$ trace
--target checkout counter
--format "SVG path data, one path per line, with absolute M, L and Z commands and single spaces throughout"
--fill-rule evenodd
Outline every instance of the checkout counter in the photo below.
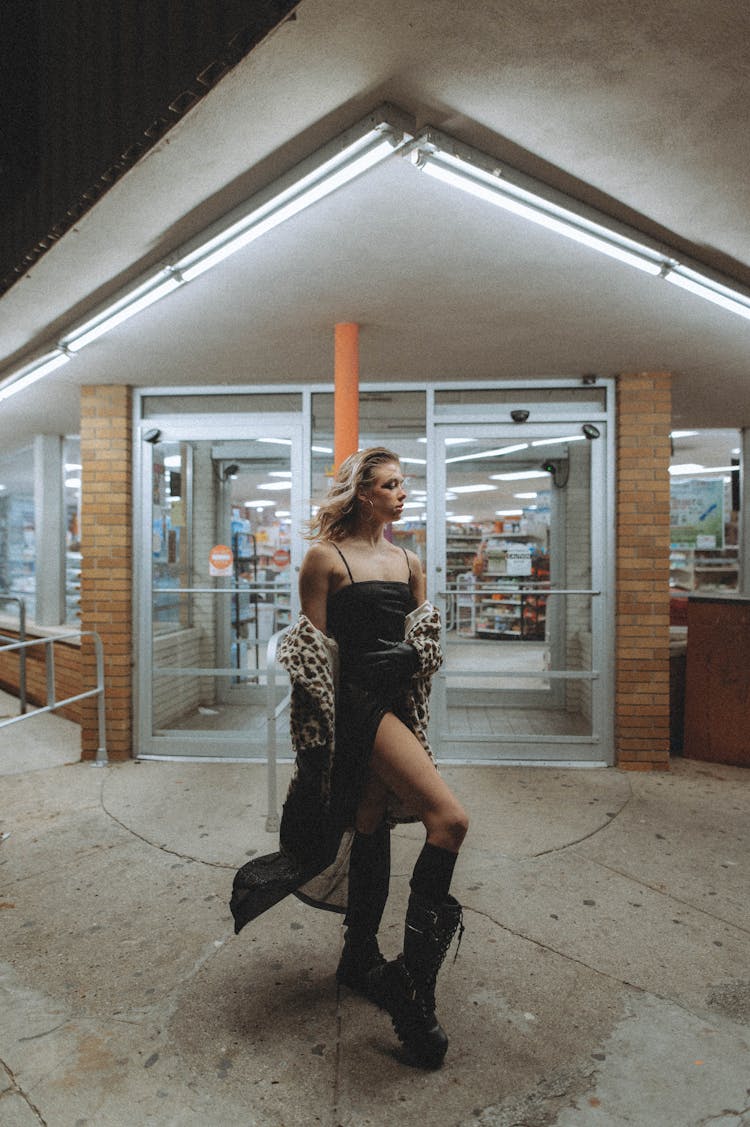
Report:
M 686 669 L 683 754 L 688 758 L 750 767 L 750 595 L 716 594 L 691 594 L 688 599 L 687 615 L 688 639 Z

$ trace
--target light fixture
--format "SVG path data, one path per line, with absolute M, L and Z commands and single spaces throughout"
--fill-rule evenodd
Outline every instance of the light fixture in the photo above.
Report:
M 584 423 L 582 426 L 583 435 L 587 440 L 592 441 L 597 439 L 601 436 L 601 432 L 596 425 L 589 423 Z
M 523 508 L 516 508 L 514 509 L 495 510 L 495 516 L 523 516 Z
M 460 445 L 465 445 L 476 444 L 478 440 L 474 438 L 451 437 L 451 438 L 446 437 L 443 441 L 446 447 Z M 421 444 L 426 444 L 427 440 L 425 436 L 417 437 L 416 441 Z
M 433 129 L 427 129 L 416 138 L 412 151 L 412 161 L 429 176 L 532 222 L 655 276 L 661 274 L 666 258 L 662 252 L 640 240 L 637 235 L 588 210 L 571 198 L 556 192 L 508 167 L 501 168 L 488 157 Z
M 230 463 L 223 468 L 222 474 L 222 478 L 225 482 L 231 479 L 236 480 L 240 467 L 237 463 Z
M 528 448 L 529 443 L 517 443 L 505 447 L 456 456 L 446 459 L 446 464 L 451 464 L 465 461 L 469 461 L 502 456 L 511 453 L 517 452 Z
M 411 120 L 394 107 L 384 104 L 241 206 L 230 213 L 191 243 L 178 250 L 171 261 L 124 290 L 84 321 L 64 333 L 53 353 L 18 370 L 0 385 L 0 400 L 8 398 L 54 370 L 87 345 L 217 264 L 247 244 L 392 155 L 413 136 Z
M 461 143 L 428 126 L 415 139 L 410 151 L 411 162 L 431 177 L 651 275 L 663 278 L 669 282 L 742 317 L 750 320 L 750 295 L 681 261 L 677 252 L 662 244 L 651 242 L 640 232 L 506 165 L 501 166 L 490 156 Z M 582 380 L 586 384 L 594 383 L 597 377 L 585 375 Z
M 528 479 L 546 476 L 546 472 L 541 470 L 531 469 L 530 470 L 516 471 L 489 475 L 491 480 L 510 481 Z
M 70 356 L 60 348 L 40 357 L 24 366 L 0 383 L 0 401 L 7 399 L 30 386 L 38 380 L 58 369 L 70 360 Z
M 450 485 L 450 492 L 454 495 L 495 491 L 497 487 L 489 484 L 477 483 L 458 486 L 456 485 Z
M 539 496 L 537 492 L 521 492 L 519 493 L 514 493 L 513 496 L 518 499 L 535 499 Z
M 750 297 L 705 275 L 682 264 L 667 265 L 663 271 L 663 277 L 669 282 L 745 318 L 750 320 Z
M 81 488 L 81 479 L 79 478 L 72 477 L 65 479 L 64 484 L 66 488 L 77 489 Z
M 250 500 L 247 500 L 243 503 L 246 508 L 262 509 L 273 506 L 275 502 L 269 499 L 254 499 Z
M 266 233 L 389 157 L 413 135 L 409 131 L 410 122 L 391 106 L 381 106 L 366 118 L 303 162 L 265 191 L 259 194 L 227 216 L 192 248 L 175 259 L 173 265 L 187 282 L 192 280 Z
M 60 347 L 71 353 L 76 353 L 104 334 L 156 302 L 179 287 L 183 282 L 182 277 L 169 266 L 147 278 L 133 289 L 99 310 L 96 314 L 68 333 L 60 340 Z
M 739 473 L 739 465 L 709 467 L 697 464 L 687 463 L 685 464 L 680 464 L 669 467 L 669 475 L 676 476 L 698 474 L 702 475 L 709 474 L 716 474 Z
M 278 481 L 263 483 L 256 486 L 259 489 L 276 491 L 291 490 L 292 486 L 291 481 Z
M 584 440 L 585 436 L 584 434 L 577 434 L 575 435 L 568 435 L 555 438 L 550 438 L 542 440 L 536 440 L 531 443 L 531 447 L 540 447 L 550 445 L 566 444 L 572 442 Z
M 152 445 L 156 445 L 160 441 L 162 433 L 160 429 L 156 428 L 150 428 L 143 433 L 142 437 L 144 441 Z
M 670 438 L 675 439 L 687 437 L 697 436 L 700 432 L 696 430 L 675 430 L 670 432 Z

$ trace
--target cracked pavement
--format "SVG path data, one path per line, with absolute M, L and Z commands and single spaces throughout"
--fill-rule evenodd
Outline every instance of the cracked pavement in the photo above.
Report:
M 265 772 L 260 765 L 133 762 L 100 770 L 78 762 L 77 727 L 47 715 L 0 732 L 0 1122 L 5 1127 L 221 1127 L 242 1123 L 258 1127 L 384 1127 L 393 1123 L 466 1127 L 750 1127 L 750 881 L 747 857 L 750 772 L 677 759 L 667 776 L 614 771 L 450 766 L 444 772 L 471 814 L 472 825 L 456 871 L 455 891 L 465 908 L 466 932 L 456 962 L 449 955 L 438 983 L 439 1014 L 452 1040 L 445 1066 L 439 1073 L 423 1073 L 401 1063 L 386 1015 L 334 984 L 342 933 L 339 918 L 287 899 L 234 937 L 227 902 L 233 871 L 249 856 L 275 849 L 276 839 L 265 832 Z M 410 872 L 421 841 L 420 827 L 403 827 L 394 833 L 392 892 L 380 937 L 387 955 L 397 954 Z

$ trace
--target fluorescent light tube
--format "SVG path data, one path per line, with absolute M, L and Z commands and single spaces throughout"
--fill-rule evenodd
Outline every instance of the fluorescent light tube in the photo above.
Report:
M 739 472 L 739 466 L 728 466 L 708 467 L 696 464 L 683 464 L 669 467 L 669 473 L 673 476 L 698 474 L 702 475 L 709 474 L 722 474 Z
M 492 485 L 479 483 L 460 486 L 450 485 L 450 492 L 455 495 L 493 491 L 498 488 Z
M 70 356 L 61 350 L 56 350 L 25 366 L 9 377 L 0 386 L 0 401 L 7 399 L 30 386 L 37 381 L 64 365 L 70 360 Z
M 542 470 L 528 470 L 524 471 L 519 471 L 495 474 L 490 475 L 490 480 L 498 480 L 507 481 L 528 479 L 532 478 L 547 477 L 547 472 Z
M 703 471 L 705 467 L 701 464 L 691 463 L 686 463 L 684 464 L 678 464 L 670 466 L 668 471 L 670 475 L 677 475 L 690 474 Z
M 62 348 L 74 353 L 79 351 L 98 338 L 175 290 L 183 283 L 183 279 L 171 269 L 161 271 L 130 291 L 62 338 L 60 343 Z
M 667 281 L 681 288 L 718 305 L 727 310 L 750 320 L 750 297 L 714 281 L 708 277 L 681 265 L 677 265 L 665 271 L 664 276 Z
M 187 282 L 192 280 L 280 224 L 331 193 L 392 154 L 402 138 L 374 129 L 346 149 L 325 161 L 317 168 L 271 199 L 260 205 L 175 263 L 175 267 Z
M 531 446 L 534 447 L 539 447 L 549 445 L 555 445 L 573 442 L 576 441 L 585 441 L 585 435 L 568 435 L 554 438 L 532 441 Z
M 452 457 L 446 459 L 446 464 L 450 464 L 464 461 L 475 460 L 499 456 L 523 450 L 528 448 L 528 443 L 519 443 L 500 448 Z
M 486 171 L 463 159 L 431 146 L 425 149 L 419 149 L 418 166 L 429 175 L 436 179 L 584 245 L 655 276 L 661 273 L 666 261 L 665 256 L 615 230 L 556 204 L 503 178 Z

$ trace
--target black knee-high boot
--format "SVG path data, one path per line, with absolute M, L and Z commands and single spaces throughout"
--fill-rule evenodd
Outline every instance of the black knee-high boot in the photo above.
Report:
M 390 875 L 390 829 L 384 822 L 371 835 L 355 832 L 350 858 L 347 912 L 344 921 L 347 928 L 343 951 L 336 974 L 337 981 L 371 999 L 370 973 L 385 963 L 377 942 L 377 934 L 388 896 Z
M 373 991 L 380 1005 L 389 1012 L 397 1035 L 419 1066 L 436 1069 L 441 1065 L 448 1047 L 448 1039 L 435 1014 L 435 988 L 437 975 L 456 931 L 463 928 L 461 906 L 448 892 L 457 855 L 428 843 L 420 854 L 412 878 L 405 925 L 403 954 L 373 975 Z

